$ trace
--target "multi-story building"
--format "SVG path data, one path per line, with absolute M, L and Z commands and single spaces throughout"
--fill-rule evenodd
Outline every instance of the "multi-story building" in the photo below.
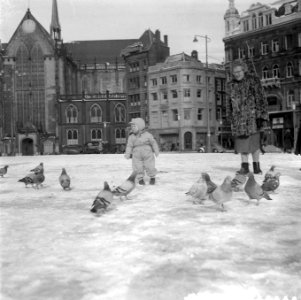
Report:
M 234 0 L 229 0 L 230 5 L 224 16 L 225 24 L 225 38 L 224 38 L 226 62 L 225 66 L 228 76 L 231 76 L 232 66 L 233 61 L 238 60 L 244 60 L 248 66 L 251 72 L 255 72 L 261 79 L 267 97 L 271 128 L 269 138 L 269 142 L 279 147 L 283 147 L 284 135 L 285 132 L 291 131 L 292 136 L 296 137 L 297 128 L 300 121 L 301 97 L 301 0 L 281 0 L 276 2 L 272 5 L 252 4 L 249 9 L 240 15 L 234 5 Z
M 78 41 L 70 43 L 63 43 L 58 13 L 57 1 L 53 0 L 50 32 L 46 31 L 43 27 L 34 17 L 29 8 L 8 43 L 1 45 L 0 70 L 0 79 L 1 123 L 0 127 L 1 153 L 12 155 L 18 154 L 27 155 L 46 153 L 60 152 L 62 145 L 76 143 L 82 144 L 96 139 L 104 141 L 110 151 L 114 151 L 118 147 L 125 143 L 125 136 L 124 132 L 127 125 L 126 113 L 125 80 L 125 67 L 120 51 L 138 39 L 120 40 L 90 41 Z
M 216 82 L 220 82 L 223 86 L 220 86 L 220 91 L 224 90 L 224 82 L 218 81 L 217 78 L 224 79 L 225 77 L 223 66 L 210 64 L 206 71 L 206 65 L 199 61 L 197 57 L 197 52 L 193 50 L 192 57 L 184 53 L 170 56 L 163 62 L 149 67 L 148 78 L 149 120 L 149 127 L 159 142 L 162 150 L 178 150 L 183 151 L 196 150 L 201 144 L 205 145 L 207 142 L 209 127 L 209 137 L 213 141 L 217 141 L 216 112 Z
M 126 67 L 126 76 L 125 76 L 127 95 L 127 99 L 129 119 L 137 117 L 142 117 L 148 125 L 148 110 L 147 75 L 149 66 L 153 66 L 157 63 L 162 62 L 169 56 L 168 37 L 164 34 L 164 41 L 161 41 L 161 35 L 159 30 L 155 30 L 155 34 L 150 30 L 146 30 L 138 40 L 138 41 L 123 49 L 121 54 L 124 59 Z

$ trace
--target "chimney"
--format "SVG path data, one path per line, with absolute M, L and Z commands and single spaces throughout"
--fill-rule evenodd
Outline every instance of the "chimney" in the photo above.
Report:
M 160 36 L 160 31 L 158 30 L 155 31 L 155 36 L 157 41 L 160 41 L 161 37 Z
M 285 6 L 285 15 L 291 14 L 292 12 L 292 7 L 290 3 L 286 3 Z
M 198 60 L 198 52 L 195 50 L 194 49 L 191 53 L 191 57 L 192 57 L 197 60 Z
M 166 35 L 164 35 L 164 43 L 167 47 L 168 45 L 168 36 Z M 300 1 L 301 1 L 301 0 L 300 0 Z

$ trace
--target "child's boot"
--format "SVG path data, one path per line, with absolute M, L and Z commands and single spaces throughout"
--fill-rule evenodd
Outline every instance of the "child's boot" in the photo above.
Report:
M 138 185 L 145 185 L 145 183 L 143 179 L 140 179 L 138 183 L 140 184 Z
M 253 168 L 254 174 L 262 174 L 262 170 L 260 168 L 260 163 L 258 162 L 253 162 Z
M 241 163 L 241 168 L 238 172 L 237 170 L 237 173 L 245 175 L 249 173 L 249 164 L 250 163 L 245 162 Z
M 151 178 L 150 179 L 150 185 L 155 185 L 155 178 L 153 177 Z

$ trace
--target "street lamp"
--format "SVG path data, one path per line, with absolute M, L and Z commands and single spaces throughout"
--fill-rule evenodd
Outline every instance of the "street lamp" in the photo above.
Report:
M 207 76 L 208 70 L 208 40 L 210 43 L 211 39 L 206 35 L 204 36 L 202 35 L 195 35 L 193 41 L 194 42 L 198 42 L 198 41 L 197 37 L 204 38 L 205 40 L 206 60 L 205 77 L 206 98 L 207 117 L 207 139 L 206 152 L 210 153 L 211 151 L 211 142 L 210 123 L 210 114 L 208 88 L 208 80 Z

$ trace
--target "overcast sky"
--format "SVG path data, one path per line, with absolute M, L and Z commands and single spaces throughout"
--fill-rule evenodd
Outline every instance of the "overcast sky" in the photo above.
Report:
M 199 39 L 199 43 L 193 43 L 194 34 L 210 36 L 211 40 L 208 44 L 208 50 L 209 62 L 221 62 L 224 57 L 224 46 L 222 40 L 224 36 L 224 14 L 229 6 L 228 0 L 57 0 L 59 12 L 59 17 L 64 43 L 76 40 L 138 39 L 146 29 L 150 29 L 154 32 L 159 28 L 163 40 L 163 35 L 168 35 L 171 55 L 183 52 L 190 54 L 193 49 L 198 50 L 200 60 L 205 61 L 205 39 Z M 52 0 L 0 0 L 0 38 L 2 42 L 8 42 L 29 7 L 34 17 L 49 31 L 51 16 Z M 257 0 L 235 0 L 235 6 L 240 13 L 246 10 Z M 270 0 L 260 0 L 264 4 L 270 4 Z

